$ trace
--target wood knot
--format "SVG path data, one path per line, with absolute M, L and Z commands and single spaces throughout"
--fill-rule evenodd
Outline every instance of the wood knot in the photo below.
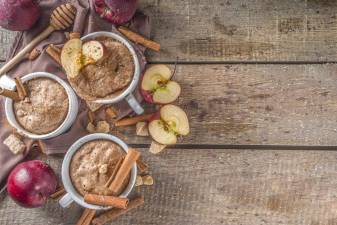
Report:
M 55 9 L 53 11 L 51 17 L 50 25 L 54 27 L 57 30 L 65 29 L 70 27 L 73 23 L 76 15 L 77 10 L 76 9 L 74 6 L 68 3 L 67 4 L 63 4 L 59 6 Z

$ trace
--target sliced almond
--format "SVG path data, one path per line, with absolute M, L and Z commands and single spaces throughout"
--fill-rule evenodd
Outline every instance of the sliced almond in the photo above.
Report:
M 111 119 L 113 119 L 117 118 L 117 111 L 114 107 L 110 106 L 111 107 L 106 108 L 105 112 L 107 117 Z
M 167 145 L 163 145 L 158 143 L 159 142 L 152 141 L 149 151 L 154 154 L 158 154 L 159 153 L 165 149 Z
M 152 176 L 148 175 L 144 176 L 143 175 L 142 180 L 144 185 L 146 185 L 150 186 L 154 184 L 154 180 L 153 180 Z
M 136 180 L 135 186 L 139 186 L 143 185 L 143 180 L 141 176 L 139 175 L 137 175 Z
M 97 111 L 99 109 L 104 105 L 100 103 L 96 103 L 91 101 L 86 101 L 86 103 L 89 109 L 93 112 Z
M 146 122 L 138 122 L 136 125 L 136 135 L 141 136 L 149 136 L 148 125 L 148 123 Z
M 89 122 L 87 126 L 87 128 L 86 128 L 89 133 L 109 133 L 110 131 L 110 127 L 109 123 L 108 123 L 105 121 L 98 121 L 96 127 L 93 123 Z

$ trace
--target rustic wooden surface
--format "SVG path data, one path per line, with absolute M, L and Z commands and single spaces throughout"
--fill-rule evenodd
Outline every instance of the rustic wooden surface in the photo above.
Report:
M 175 78 L 182 86 L 183 94 L 178 102 L 188 113 L 191 123 L 191 134 L 182 140 L 181 144 L 220 145 L 308 145 L 337 146 L 337 78 L 336 74 L 337 68 L 336 64 L 296 65 L 223 65 L 219 64 L 211 65 L 178 65 Z M 120 130 L 119 135 L 130 143 L 149 143 L 149 138 L 135 137 L 135 127 Z
M 337 225 L 337 178 L 337 127 L 337 64 L 337 19 L 336 15 L 337 5 L 335 0 L 254 0 L 250 1 L 216 0 L 203 1 L 199 0 L 178 1 L 140 0 L 140 8 L 151 16 L 153 25 L 153 39 L 161 43 L 163 50 L 159 53 L 148 52 L 148 57 L 151 63 L 172 63 L 179 57 L 176 78 L 182 85 L 184 91 L 178 102 L 189 114 L 192 133 L 179 144 L 158 155 L 147 154 L 148 138 L 134 137 L 134 128 L 120 129 L 114 133 L 136 147 L 144 147 L 142 151 L 151 167 L 151 173 L 155 180 L 154 186 L 135 188 L 147 198 L 145 206 L 120 218 L 111 224 L 158 225 L 221 225 L 281 224 L 302 225 Z M 60 208 L 56 202 L 50 201 L 45 207 L 38 209 L 24 209 L 19 207 L 7 196 L 2 194 L 0 200 L 0 225 L 39 225 L 52 224 L 73 225 L 79 217 L 82 209 L 75 205 L 66 210 Z M 15 33 L 0 29 L 0 62 L 4 60 Z M 59 173 L 63 156 L 54 157 L 42 157 Z
M 159 53 L 150 53 L 150 61 L 174 61 L 177 56 L 183 61 L 196 61 L 200 62 L 211 61 L 225 62 L 230 61 L 311 61 L 337 61 L 336 43 L 337 19 L 336 15 L 337 5 L 335 0 L 249 0 L 236 1 L 230 0 L 193 0 L 181 1 L 140 0 L 140 8 L 152 17 L 153 31 L 153 38 L 162 44 L 163 50 Z M 7 49 L 11 34 L 0 30 L 2 49 Z M 3 59 L 5 54 L 1 54 L 0 59 Z
M 285 224 L 308 225 L 331 225 L 336 224 L 337 212 L 337 166 L 337 152 L 306 151 L 242 150 L 223 150 L 171 149 L 158 156 L 146 153 L 147 149 L 141 149 L 151 168 L 151 173 L 155 180 L 154 185 L 138 187 L 135 191 L 144 195 L 146 200 L 145 206 L 122 217 L 110 224 L 156 225 L 161 224 L 221 225 L 244 224 Z M 32 224 L 36 225 L 55 224 L 69 225 L 75 223 L 82 209 L 74 205 L 69 209 L 65 210 L 60 208 L 56 202 L 51 201 L 44 207 L 40 209 L 24 209 L 17 207 L 12 200 L 7 197 L 0 203 L 0 225 L 15 225 Z M 49 157 L 47 161 L 59 173 L 62 158 Z

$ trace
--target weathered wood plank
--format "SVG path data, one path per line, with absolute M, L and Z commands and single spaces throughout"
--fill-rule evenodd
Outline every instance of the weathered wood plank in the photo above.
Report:
M 154 186 L 148 187 L 139 187 L 135 190 L 145 196 L 146 202 L 145 206 L 117 220 L 112 224 L 130 224 L 141 225 L 145 224 L 198 225 L 242 224 L 246 225 L 257 224 L 318 225 L 336 224 L 337 212 L 337 176 L 337 153 L 320 151 L 273 151 L 239 150 L 200 150 L 170 149 L 158 156 L 150 155 L 143 149 L 144 156 L 150 166 L 155 182 Z M 63 210 L 54 202 L 49 202 L 47 206 L 40 209 L 24 209 L 17 206 L 7 197 L 0 203 L 0 224 L 9 225 L 75 224 L 81 210 L 78 206 L 73 206 L 69 209 Z M 49 158 L 47 162 L 60 173 L 61 158 Z
M 178 55 L 180 61 L 217 61 L 221 62 L 228 61 L 337 61 L 337 43 L 336 36 L 337 28 L 336 5 L 334 0 L 315 0 L 297 1 L 289 0 L 279 1 L 275 0 L 269 1 L 256 0 L 252 1 L 216 0 L 173 1 L 141 0 L 139 6 L 146 13 L 151 16 L 153 25 L 153 39 L 163 44 L 161 53 L 149 52 L 150 61 L 174 61 Z M 13 34 L 0 29 L 0 59 L 4 59 Z
M 177 104 L 183 107 L 189 115 L 191 126 L 191 134 L 182 140 L 183 144 L 248 144 L 258 145 L 262 144 L 275 145 L 337 145 L 337 91 L 336 87 L 337 81 L 337 65 L 331 64 L 323 65 L 178 65 L 175 78 L 182 86 L 182 95 Z M 135 137 L 134 128 L 119 129 L 118 135 L 132 143 L 148 143 L 148 138 Z
M 335 14 L 337 7 L 334 0 L 315 0 L 297 1 L 289 0 L 281 1 L 273 0 L 263 1 L 257 0 L 251 1 L 219 0 L 169 1 L 143 0 L 141 6 L 153 19 L 153 37 L 163 45 L 163 51 L 159 54 L 151 53 L 151 61 L 173 61 L 178 56 L 180 60 L 189 61 L 324 61 L 331 60 L 336 61 L 336 43 L 337 19 Z

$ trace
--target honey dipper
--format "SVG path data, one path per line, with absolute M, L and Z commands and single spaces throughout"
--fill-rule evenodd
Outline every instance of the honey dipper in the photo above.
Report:
M 32 51 L 36 45 L 46 38 L 54 31 L 58 30 L 62 30 L 68 28 L 73 24 L 76 14 L 76 8 L 72 5 L 68 3 L 67 4 L 63 4 L 54 9 L 51 15 L 49 26 L 37 36 L 27 45 L 16 55 L 3 66 L 0 70 L 0 76 L 7 72 L 14 67 L 14 66 L 25 58 L 26 54 Z

